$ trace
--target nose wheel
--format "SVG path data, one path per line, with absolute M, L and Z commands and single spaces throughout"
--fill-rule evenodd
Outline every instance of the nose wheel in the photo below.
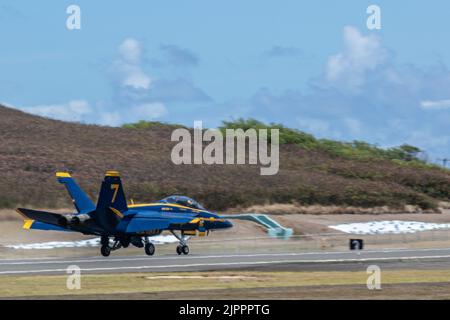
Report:
M 180 255 L 182 254 L 187 255 L 189 254 L 189 247 L 186 245 L 178 245 L 176 249 L 177 254 Z
M 187 243 L 189 237 L 185 236 L 183 232 L 181 232 L 181 235 L 178 235 L 175 231 L 171 230 L 171 233 L 179 240 L 179 244 L 176 249 L 177 254 L 180 255 L 185 254 L 183 255 L 188 255 L 190 251 L 188 246 Z

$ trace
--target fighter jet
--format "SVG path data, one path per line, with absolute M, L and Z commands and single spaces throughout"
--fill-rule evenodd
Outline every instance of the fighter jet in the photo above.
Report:
M 144 204 L 128 204 L 124 191 L 120 175 L 118 171 L 108 171 L 102 183 L 96 206 L 79 186 L 69 173 L 61 172 L 56 173 L 58 181 L 65 186 L 72 199 L 77 212 L 73 213 L 61 214 L 20 208 L 16 211 L 24 217 L 24 228 L 29 229 L 77 232 L 87 235 L 101 236 L 101 254 L 106 257 L 113 251 L 122 248 L 126 248 L 131 244 L 139 248 L 144 248 L 147 255 L 152 256 L 155 252 L 155 247 L 150 237 L 160 234 L 164 231 L 169 231 L 180 241 L 176 249 L 178 255 L 189 255 L 188 239 L 192 236 L 207 236 L 211 231 L 232 228 L 232 223 L 216 214 L 205 209 L 196 200 L 183 196 L 171 196 L 154 203 Z

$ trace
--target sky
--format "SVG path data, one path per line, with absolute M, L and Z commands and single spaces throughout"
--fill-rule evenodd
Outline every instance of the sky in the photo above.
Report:
M 373 1 L 351 0 L 342 1 L 256 0 L 123 1 L 87 0 L 0 1 L 0 103 L 31 113 L 62 120 L 114 126 L 141 120 L 161 121 L 192 126 L 195 120 L 202 120 L 205 127 L 217 127 L 223 119 L 254 118 L 262 121 L 279 123 L 313 134 L 318 137 L 348 141 L 364 140 L 382 147 L 391 147 L 406 143 L 420 147 L 427 152 L 431 161 L 450 156 L 450 42 L 448 38 L 450 27 L 450 2 L 442 0 L 430 1 Z M 368 30 L 368 5 L 377 5 L 381 11 L 381 29 Z M 80 8 L 81 29 L 67 29 L 68 9 L 73 4 Z

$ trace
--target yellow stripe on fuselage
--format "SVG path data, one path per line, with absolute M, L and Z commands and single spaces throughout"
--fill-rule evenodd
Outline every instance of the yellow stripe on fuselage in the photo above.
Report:
M 24 220 L 24 222 L 23 229 L 27 229 L 27 230 L 31 229 L 32 224 L 33 226 L 34 220 Z
M 202 221 L 215 222 L 222 222 L 226 221 L 224 219 L 220 219 L 213 217 L 208 218 L 204 218 L 200 217 L 201 218 L 196 218 L 190 221 L 190 223 L 196 224 Z
M 167 206 L 174 207 L 191 210 L 198 212 L 209 212 L 206 210 L 204 210 L 192 208 L 176 204 L 166 203 L 152 203 L 148 204 L 136 204 L 128 205 L 129 208 L 136 208 L 154 206 Z

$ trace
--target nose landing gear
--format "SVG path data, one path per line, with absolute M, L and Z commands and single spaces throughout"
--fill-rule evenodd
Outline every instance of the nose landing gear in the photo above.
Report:
M 176 234 L 172 229 L 171 232 L 179 241 L 179 244 L 176 249 L 177 254 L 179 255 L 184 254 L 184 255 L 188 255 L 190 251 L 189 248 L 189 246 L 187 244 L 189 237 L 185 236 L 182 231 L 181 235 Z

